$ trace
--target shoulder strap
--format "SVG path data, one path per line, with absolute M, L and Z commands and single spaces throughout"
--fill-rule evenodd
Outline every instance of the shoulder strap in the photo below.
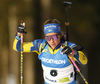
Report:
M 47 40 L 43 45 L 42 50 L 41 48 L 41 53 L 47 44 Z
M 41 53 L 47 44 L 47 40 L 43 45 L 42 50 L 41 48 Z M 67 46 L 67 41 L 65 41 L 65 46 Z
M 65 46 L 67 46 L 67 41 L 65 41 Z

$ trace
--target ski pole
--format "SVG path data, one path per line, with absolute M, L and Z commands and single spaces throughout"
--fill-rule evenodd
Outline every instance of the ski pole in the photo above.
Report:
M 21 33 L 21 61 L 20 68 L 21 80 L 21 84 L 23 84 L 23 33 Z M 21 20 L 21 26 L 22 24 L 25 28 L 25 22 L 24 24 L 23 20 Z
M 80 70 L 70 55 L 69 57 L 71 61 L 74 65 L 77 70 L 85 82 L 87 84 L 88 84 L 87 80 L 85 78 L 80 71 Z
M 66 39 L 64 40 L 69 41 L 69 37 L 68 30 L 69 25 L 68 18 L 67 9 L 68 5 L 70 7 L 72 3 L 73 2 L 68 2 L 64 1 L 64 4 L 66 16 L 66 20 L 65 24 L 66 28 Z M 72 57 L 69 56 L 70 59 L 74 66 L 77 70 L 85 82 L 87 84 L 88 84 L 87 80 L 85 78 L 80 71 L 80 70 L 72 58 Z M 80 49 L 79 48 L 79 50 L 80 50 Z

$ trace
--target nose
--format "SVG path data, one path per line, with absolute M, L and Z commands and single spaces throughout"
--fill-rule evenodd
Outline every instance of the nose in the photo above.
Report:
M 53 42 L 55 41 L 51 38 L 51 40 L 49 41 Z

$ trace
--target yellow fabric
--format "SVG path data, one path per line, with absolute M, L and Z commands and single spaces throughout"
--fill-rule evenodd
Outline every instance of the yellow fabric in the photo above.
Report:
M 31 52 L 31 49 L 32 46 L 34 46 L 32 42 L 23 42 L 23 52 Z M 16 46 L 16 45 L 18 41 L 15 37 L 15 39 L 13 45 L 13 50 L 17 51 Z M 37 54 L 42 53 L 37 51 L 35 50 L 33 51 L 32 52 L 36 52 Z M 41 45 L 39 48 L 39 50 L 40 52 Z
M 34 46 L 32 42 L 29 42 L 25 43 L 24 41 L 23 46 L 24 52 L 30 52 L 32 50 L 30 50 L 32 46 Z M 39 47 L 39 52 L 36 50 L 35 50 L 31 52 L 36 52 L 37 54 L 41 54 L 41 50 L 42 42 Z
M 67 46 L 67 41 L 65 41 L 65 46 Z
M 13 50 L 17 51 L 16 46 L 18 40 L 15 38 L 13 45 Z
M 75 62 L 76 60 L 76 58 L 72 56 L 72 58 Z
M 28 43 L 24 42 L 23 43 L 23 52 L 30 52 L 32 50 L 30 50 L 32 46 L 34 46 L 32 42 L 26 42 Z
M 82 51 L 78 51 L 79 55 L 79 59 L 81 63 L 85 65 L 86 63 L 87 65 L 87 61 L 88 61 L 86 56 L 85 55 Z
M 50 53 L 53 54 L 57 53 L 61 47 L 56 50 L 52 51 L 54 50 L 49 46 L 48 46 Z

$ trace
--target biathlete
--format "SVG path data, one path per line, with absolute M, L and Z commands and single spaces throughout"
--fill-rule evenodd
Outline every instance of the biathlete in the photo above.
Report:
M 75 75 L 75 73 L 73 65 L 69 59 L 69 58 L 67 57 L 72 56 L 73 60 L 78 62 L 79 63 L 84 65 L 87 64 L 87 58 L 82 51 L 78 51 L 73 48 L 76 46 L 78 46 L 72 42 L 66 41 L 63 40 L 62 37 L 60 25 L 60 22 L 56 19 L 50 20 L 52 19 L 48 20 L 44 23 L 44 31 L 45 39 L 38 39 L 31 42 L 24 42 L 23 45 L 23 52 L 36 52 L 38 55 L 38 59 L 41 60 L 41 65 L 43 69 L 43 73 L 44 81 L 45 84 L 76 84 L 75 79 L 74 73 Z M 21 42 L 20 33 L 25 33 L 24 28 L 25 30 L 24 26 L 20 25 L 19 25 L 17 29 L 17 33 L 15 37 L 15 39 L 13 45 L 13 49 L 17 51 L 21 51 L 20 44 L 21 46 Z

